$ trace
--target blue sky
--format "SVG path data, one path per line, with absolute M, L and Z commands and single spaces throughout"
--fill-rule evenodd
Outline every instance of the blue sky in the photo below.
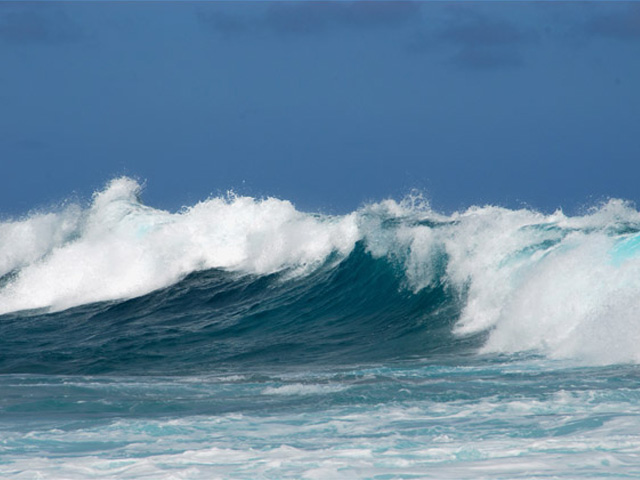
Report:
M 640 3 L 611 2 L 136 2 L 0 2 L 0 215 L 15 215 L 54 204 L 74 195 L 85 200 L 111 178 L 125 174 L 146 181 L 145 203 L 173 210 L 230 189 L 256 196 L 271 195 L 292 200 L 300 209 L 333 213 L 347 212 L 366 202 L 401 196 L 415 188 L 424 192 L 437 210 L 449 211 L 475 204 L 526 205 L 547 211 L 562 207 L 571 212 L 610 197 L 640 201 Z

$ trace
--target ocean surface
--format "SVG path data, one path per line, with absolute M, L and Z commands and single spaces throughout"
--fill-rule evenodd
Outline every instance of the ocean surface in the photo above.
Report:
M 289 201 L 226 195 L 171 213 L 146 206 L 139 200 L 140 186 L 132 179 L 119 177 L 95 194 L 89 205 L 71 203 L 0 222 L 0 479 L 519 479 L 640 478 L 640 212 L 622 200 L 611 200 L 575 216 L 483 206 L 445 216 L 431 210 L 419 195 L 367 205 L 347 215 L 333 216 L 298 211 Z

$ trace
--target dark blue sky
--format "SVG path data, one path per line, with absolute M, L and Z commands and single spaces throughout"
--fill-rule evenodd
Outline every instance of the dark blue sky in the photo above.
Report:
M 146 181 L 145 203 L 172 210 L 229 189 L 256 196 L 272 195 L 291 200 L 301 209 L 341 213 L 368 201 L 401 196 L 414 187 L 424 191 L 437 209 L 448 210 L 489 203 L 515 207 L 525 204 L 548 211 L 560 206 L 571 211 L 612 196 L 640 201 L 640 4 L 619 2 L 420 2 L 113 2 L 1 2 L 0 15 L 0 215 L 14 215 L 58 202 L 72 195 L 85 199 L 112 177 L 126 174 Z

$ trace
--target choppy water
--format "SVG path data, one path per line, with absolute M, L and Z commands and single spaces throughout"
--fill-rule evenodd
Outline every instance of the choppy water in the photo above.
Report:
M 343 217 L 301 213 L 287 201 L 232 196 L 210 199 L 176 213 L 155 210 L 138 201 L 139 185 L 121 177 L 96 194 L 88 207 L 73 205 L 0 223 L 0 478 L 471 478 L 638 478 L 640 470 L 640 212 L 616 199 L 579 216 L 478 206 L 449 216 L 434 213 L 418 198 L 372 204 Z

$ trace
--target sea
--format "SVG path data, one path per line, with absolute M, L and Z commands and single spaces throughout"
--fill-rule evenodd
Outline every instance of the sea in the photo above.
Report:
M 419 194 L 367 204 L 345 215 L 302 212 L 286 199 L 251 197 L 228 193 L 170 213 L 141 203 L 141 185 L 129 177 L 114 178 L 87 203 L 73 202 L 0 221 L 0 479 L 551 479 L 640 478 L 640 213 L 628 202 L 612 199 L 574 215 L 480 205 L 450 214 L 437 213 Z

